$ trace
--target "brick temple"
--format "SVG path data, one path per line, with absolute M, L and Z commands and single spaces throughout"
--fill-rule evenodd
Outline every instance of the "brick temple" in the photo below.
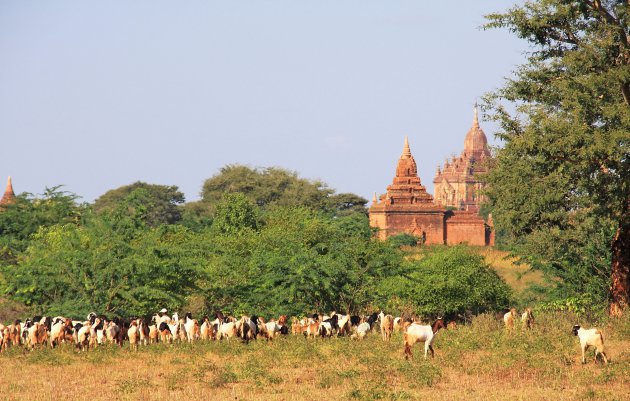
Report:
M 398 161 L 395 175 L 392 184 L 388 186 L 385 194 L 374 196 L 369 212 L 370 227 L 378 228 L 377 236 L 382 239 L 402 233 L 414 234 L 424 244 L 454 244 L 465 243 L 482 246 L 495 244 L 491 217 L 486 221 L 479 214 L 479 207 L 482 197 L 479 193 L 484 184 L 475 175 L 487 171 L 484 163 L 490 156 L 485 134 L 479 126 L 476 108 L 473 124 L 466 136 L 463 153 L 458 157 L 454 157 L 446 162 L 443 168 L 438 168 L 434 181 L 436 188 L 436 198 L 427 192 L 418 175 L 416 162 L 412 154 L 407 137 L 405 140 L 402 154 Z
M 473 123 L 465 138 L 464 149 L 459 157 L 453 156 L 451 160 L 447 159 L 442 167 L 438 166 L 434 180 L 435 203 L 444 206 L 461 210 L 478 211 L 480 203 L 484 201 L 484 196 L 480 193 L 485 185 L 477 176 L 487 172 L 487 162 L 491 155 L 487 143 L 487 139 L 478 122 L 477 110 L 475 107 Z

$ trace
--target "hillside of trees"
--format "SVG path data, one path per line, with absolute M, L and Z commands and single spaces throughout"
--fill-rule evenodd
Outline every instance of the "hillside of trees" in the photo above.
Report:
M 485 263 L 482 257 L 464 247 L 435 249 L 423 258 L 409 258 L 397 238 L 384 242 L 374 239 L 368 223 L 365 199 L 353 194 L 339 194 L 322 183 L 302 179 L 295 173 L 276 168 L 260 170 L 242 166 L 227 166 L 204 183 L 202 200 L 187 204 L 176 186 L 153 185 L 139 182 L 109 191 L 90 204 L 77 203 L 77 196 L 57 188 L 48 189 L 41 197 L 23 193 L 0 213 L 1 289 L 4 296 L 38 313 L 84 316 L 92 310 L 114 315 L 146 315 L 164 307 L 173 310 L 187 309 L 197 313 L 225 310 L 235 314 L 245 313 L 298 315 L 308 312 L 333 310 L 359 312 L 397 308 L 426 314 L 461 315 L 505 308 L 512 302 L 510 289 Z

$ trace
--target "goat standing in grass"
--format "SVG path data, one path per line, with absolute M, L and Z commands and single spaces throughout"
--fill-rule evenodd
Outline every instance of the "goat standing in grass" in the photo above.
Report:
M 302 329 L 303 325 L 297 317 L 293 316 L 291 320 L 291 331 L 292 335 L 297 335 L 301 333 L 302 333 Z
M 121 330 L 120 326 L 115 322 L 113 321 L 109 321 L 104 329 L 105 337 L 107 340 L 107 342 L 112 343 L 122 344 L 122 343 L 119 339 L 119 334 Z
M 84 351 L 90 347 L 93 342 L 91 337 L 92 329 L 92 323 L 88 320 L 82 324 L 78 323 L 75 327 L 76 335 L 76 341 L 77 341 L 76 345 L 79 350 Z M 96 322 L 99 322 L 99 319 L 96 319 Z
M 585 357 L 585 353 L 586 349 L 590 346 L 595 347 L 595 361 L 597 361 L 598 354 L 601 354 L 603 358 L 605 364 L 607 364 L 608 360 L 606 355 L 604 351 L 604 341 L 602 332 L 598 328 L 586 329 L 582 328 L 578 325 L 575 325 L 572 330 L 573 334 L 579 337 L 582 355 L 582 363 L 586 363 Z
M 376 318 L 374 313 L 373 315 L 368 316 L 367 320 L 366 321 L 361 323 L 357 326 L 356 333 L 352 334 L 351 338 L 361 340 L 366 337 L 368 333 L 372 330 L 372 327 L 376 321 L 377 317 Z
M 8 338 L 5 338 L 5 346 L 11 345 L 12 346 L 16 345 L 20 345 L 21 320 L 15 320 L 13 324 L 7 326 L 8 332 Z
M 139 318 L 138 320 L 137 318 L 138 326 L 138 333 L 139 343 L 144 345 L 147 346 L 151 339 L 151 331 L 148 325 L 147 324 L 145 319 L 141 318 Z M 156 329 L 156 334 L 157 334 L 157 330 Z
M 405 359 L 409 359 L 412 355 L 411 347 L 418 342 L 424 342 L 425 346 L 424 357 L 426 360 L 428 351 L 430 351 L 433 358 L 434 356 L 434 351 L 432 346 L 435 336 L 440 329 L 445 328 L 445 324 L 443 318 L 439 318 L 431 325 L 422 325 L 417 323 L 413 323 L 406 325 L 404 336 L 404 347 Z
M 130 326 L 127 332 L 127 335 L 129 339 L 130 347 L 133 350 L 137 351 L 138 349 L 139 335 L 138 320 L 140 320 L 141 319 L 136 319 L 131 321 Z
M 46 345 L 48 334 L 47 330 L 45 325 L 38 322 L 35 322 L 28 330 L 28 345 L 32 351 L 36 346 L 42 346 Z
M 62 318 L 62 320 L 58 320 L 55 324 L 52 325 L 50 333 L 50 343 L 51 349 L 58 345 L 65 340 L 65 335 L 67 331 L 72 329 L 72 320 L 68 319 Z
M 533 327 L 534 321 L 534 317 L 531 308 L 527 308 L 523 313 L 521 317 L 521 320 L 523 329 L 530 329 Z
M 379 315 L 380 321 L 381 321 L 380 325 L 383 341 L 389 341 L 391 337 L 391 335 L 393 331 L 393 326 L 394 320 L 392 315 L 385 315 L 382 311 Z
M 192 318 L 192 314 L 193 313 L 189 312 L 185 314 L 185 321 L 184 326 L 187 342 L 192 343 L 195 339 L 195 338 L 197 331 L 198 324 L 197 320 L 196 320 Z
M 506 329 L 511 330 L 514 328 L 514 324 L 515 320 L 517 317 L 517 312 L 515 308 L 512 308 L 510 311 L 504 314 L 503 318 L 505 325 Z
M 263 318 L 259 318 L 263 327 L 260 327 L 261 331 L 264 335 L 266 335 L 268 340 L 271 340 L 279 334 L 284 326 L 279 326 L 273 318 L 271 321 L 265 323 L 262 319 Z
M 312 318 L 311 317 L 308 321 L 306 326 L 306 330 L 304 331 L 304 335 L 308 338 L 313 337 L 315 339 L 319 332 L 320 321 Z
M 208 317 L 209 316 L 204 316 L 202 319 L 203 322 L 200 328 L 200 338 L 205 341 L 213 338 L 213 326 Z

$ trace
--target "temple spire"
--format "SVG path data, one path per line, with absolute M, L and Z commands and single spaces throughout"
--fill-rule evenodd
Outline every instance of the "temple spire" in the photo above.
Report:
M 411 157 L 411 153 L 408 141 L 408 137 L 406 136 L 405 136 L 404 148 L 403 149 L 402 157 L 409 158 Z
M 474 114 L 473 123 L 473 127 L 477 128 L 479 127 L 478 114 L 478 106 L 476 101 L 475 100 L 474 109 Z
M 6 188 L 4 194 L 0 200 L 0 204 L 6 204 L 11 203 L 14 201 L 15 195 L 12 185 L 12 181 L 10 176 L 9 175 Z
M 372 203 L 374 204 L 378 204 L 377 195 L 375 191 L 373 196 Z

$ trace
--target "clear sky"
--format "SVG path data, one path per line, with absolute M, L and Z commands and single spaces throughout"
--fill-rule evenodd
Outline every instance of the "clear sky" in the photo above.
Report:
M 0 0 L 0 182 L 11 174 L 16 192 L 42 193 L 44 188 L 61 184 L 89 202 L 111 189 L 137 181 L 179 186 L 189 201 L 198 199 L 203 181 L 227 164 L 238 163 L 258 167 L 277 166 L 298 172 L 301 177 L 323 180 L 339 192 L 354 192 L 371 200 L 373 192 L 383 193 L 391 180 L 407 134 L 422 183 L 432 192 L 435 169 L 448 155 L 461 152 L 465 135 L 472 123 L 474 99 L 499 86 L 524 59 L 525 44 L 505 30 L 481 31 L 485 13 L 506 10 L 514 1 L 453 1 L 445 3 L 414 0 L 334 0 L 114 1 L 58 0 L 54 1 Z M 480 121 L 491 144 L 496 144 L 491 123 Z

